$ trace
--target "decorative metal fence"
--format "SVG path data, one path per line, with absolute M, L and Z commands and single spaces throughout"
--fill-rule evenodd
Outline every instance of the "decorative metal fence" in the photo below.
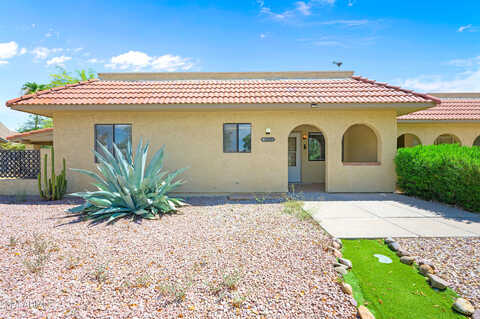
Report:
M 40 150 L 14 150 L 0 150 L 0 178 L 37 178 L 41 167 Z

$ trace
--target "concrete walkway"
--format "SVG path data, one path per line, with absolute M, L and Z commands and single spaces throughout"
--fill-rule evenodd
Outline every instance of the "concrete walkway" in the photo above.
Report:
M 340 194 L 318 193 L 304 193 L 304 207 L 323 228 L 333 236 L 341 238 L 363 238 L 398 237 L 480 237 L 480 214 L 471 213 L 444 204 L 426 201 L 397 194 Z

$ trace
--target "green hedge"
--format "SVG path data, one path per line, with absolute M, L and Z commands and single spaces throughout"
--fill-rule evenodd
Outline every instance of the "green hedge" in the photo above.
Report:
M 443 202 L 460 206 L 468 210 L 473 211 L 480 212 L 480 147 L 464 147 L 456 145 L 442 145 L 420 146 L 399 149 L 395 160 L 398 179 L 398 187 L 407 194 L 417 196 L 428 200 L 433 199 Z

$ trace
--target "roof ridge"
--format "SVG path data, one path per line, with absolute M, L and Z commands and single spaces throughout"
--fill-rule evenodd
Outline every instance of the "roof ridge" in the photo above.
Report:
M 5 105 L 8 107 L 17 102 L 25 100 L 55 91 L 59 91 L 64 89 L 83 85 L 89 83 L 94 82 L 100 80 L 95 78 L 96 79 L 90 79 L 86 81 L 80 81 L 76 83 L 71 84 L 67 84 L 63 86 L 55 87 L 46 90 L 42 90 L 34 93 L 28 94 L 9 100 L 6 101 Z
M 48 127 L 50 128 L 46 128 L 29 131 L 21 133 L 14 134 L 6 137 L 7 140 L 11 140 L 10 139 L 22 136 L 26 136 L 34 134 L 42 133 L 45 132 L 52 131 L 55 129 L 52 127 Z
M 428 94 L 420 93 L 410 90 L 402 88 L 399 86 L 390 85 L 390 84 L 383 82 L 377 82 L 374 80 L 370 80 L 370 79 L 359 76 L 352 76 L 353 79 L 366 83 L 368 83 L 384 87 L 393 89 L 399 91 L 412 94 L 434 102 L 437 104 L 441 103 L 441 99 L 435 97 Z

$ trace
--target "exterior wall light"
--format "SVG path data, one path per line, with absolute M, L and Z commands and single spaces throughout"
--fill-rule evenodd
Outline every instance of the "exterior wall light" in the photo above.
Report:
M 271 134 L 271 129 L 270 128 L 266 128 L 265 132 L 266 134 L 267 135 Z

